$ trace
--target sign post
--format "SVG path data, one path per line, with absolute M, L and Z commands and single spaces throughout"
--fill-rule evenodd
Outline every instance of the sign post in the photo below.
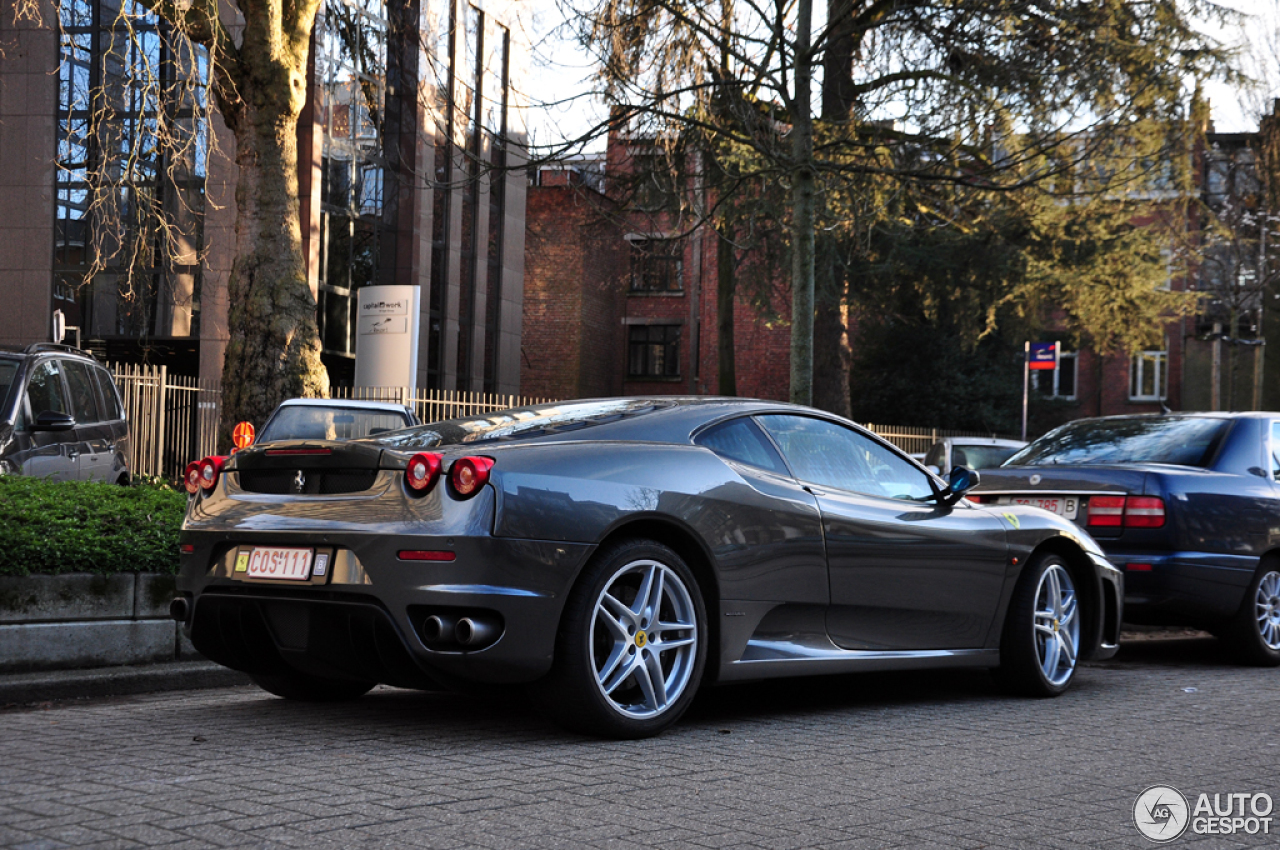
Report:
M 1027 341 L 1024 344 L 1024 377 L 1021 440 L 1026 441 L 1027 437 L 1029 397 L 1029 376 L 1031 370 L 1049 370 L 1058 368 L 1059 362 L 1060 343 L 1056 342 L 1040 342 L 1034 343 Z

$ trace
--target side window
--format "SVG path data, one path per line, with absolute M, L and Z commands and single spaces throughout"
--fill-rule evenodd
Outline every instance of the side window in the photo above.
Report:
M 97 381 L 100 394 L 104 407 L 102 411 L 103 419 L 115 421 L 125 418 L 116 389 L 114 380 L 108 370 L 98 367 L 93 367 L 93 373 Z
M 852 430 L 826 420 L 794 415 L 759 416 L 760 424 L 774 437 L 787 461 L 798 477 L 810 482 L 874 496 L 923 501 L 934 496 L 926 474 L 884 446 Z
M 1280 480 L 1280 421 L 1273 421 L 1271 429 L 1270 450 L 1270 459 L 1271 473 L 1273 480 Z
M 101 420 L 94 381 L 88 364 L 72 361 L 63 362 L 71 398 L 73 414 L 79 424 L 95 423 Z
M 941 469 L 943 465 L 945 449 L 945 445 L 941 443 L 936 443 L 929 451 L 924 461 L 925 465 L 933 465 Z
M 31 417 L 38 417 L 42 412 L 51 411 L 70 414 L 62 382 L 61 367 L 60 361 L 48 360 L 35 367 L 28 382 L 27 394 Z
M 715 426 L 699 434 L 693 441 L 726 458 L 786 476 L 788 471 L 773 446 L 749 418 L 738 418 Z

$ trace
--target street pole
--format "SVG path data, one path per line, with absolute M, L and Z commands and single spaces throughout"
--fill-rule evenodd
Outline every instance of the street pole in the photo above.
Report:
M 1030 341 L 1024 341 L 1024 378 L 1022 408 L 1022 419 L 1021 438 L 1025 443 L 1027 436 L 1028 411 L 1029 389 L 1029 363 Z

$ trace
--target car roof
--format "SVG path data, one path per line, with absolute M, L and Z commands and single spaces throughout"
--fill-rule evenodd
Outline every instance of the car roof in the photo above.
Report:
M 953 446 L 959 445 L 1005 447 L 1021 447 L 1027 445 L 1026 441 L 1010 439 L 989 437 L 941 437 L 938 442 L 947 443 Z
M 409 410 L 408 406 L 394 402 L 357 400 L 303 398 L 287 399 L 279 404 L 279 408 L 299 406 L 374 410 L 388 412 L 403 413 Z

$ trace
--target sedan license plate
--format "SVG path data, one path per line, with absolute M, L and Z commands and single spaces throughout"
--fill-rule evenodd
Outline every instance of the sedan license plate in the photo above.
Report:
M 237 554 L 235 571 L 250 579 L 268 579 L 307 582 L 312 578 L 312 562 L 315 549 L 308 548 L 281 547 L 256 547 L 252 549 L 241 549 Z
M 1070 520 L 1074 520 L 1078 514 L 1079 498 L 1072 496 L 1060 496 L 1058 497 L 1010 497 L 1008 501 L 1012 504 L 1033 506 L 1044 509 Z

